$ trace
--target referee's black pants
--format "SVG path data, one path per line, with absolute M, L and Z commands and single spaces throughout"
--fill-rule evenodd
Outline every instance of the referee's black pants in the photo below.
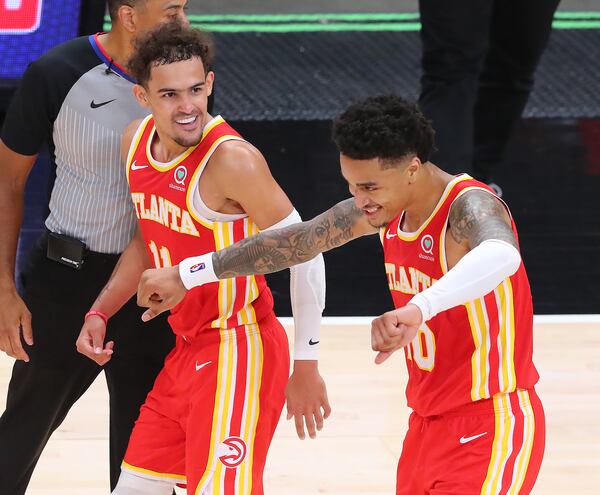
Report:
M 433 158 L 434 163 L 451 173 L 468 172 L 484 182 L 492 182 L 494 170 L 501 166 L 508 140 L 524 109 L 533 86 L 535 70 L 550 36 L 553 16 L 560 0 L 455 0 L 451 2 L 444 0 L 419 0 L 421 21 L 422 61 L 421 95 L 418 103 L 425 116 L 433 122 L 438 151 Z
M 174 343 L 174 337 L 165 319 L 160 317 L 148 323 L 142 323 L 140 317 L 142 312 L 133 299 L 116 315 L 108 321 L 107 340 L 115 340 L 114 354 L 110 362 L 102 368 L 89 359 L 77 353 L 75 343 L 81 329 L 84 316 L 107 281 L 119 256 L 90 253 L 81 270 L 77 271 L 46 258 L 46 235 L 37 242 L 21 275 L 24 300 L 32 315 L 34 346 L 24 346 L 30 357 L 30 363 L 16 360 L 9 386 L 6 409 L 0 420 L 0 495 L 24 495 L 38 459 L 51 434 L 61 423 L 71 407 L 87 389 L 104 367 L 110 398 L 110 471 L 111 491 L 116 484 L 131 431 L 143 402 Z

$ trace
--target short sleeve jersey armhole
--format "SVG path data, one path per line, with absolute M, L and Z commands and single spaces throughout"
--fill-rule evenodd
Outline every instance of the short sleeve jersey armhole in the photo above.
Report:
M 90 69 L 102 63 L 96 55 L 87 37 L 80 37 L 57 46 L 47 52 L 28 66 L 14 95 L 8 108 L 0 136 L 3 142 L 14 152 L 25 155 L 33 155 L 39 152 L 45 143 L 52 147 L 52 128 L 64 101 L 71 88 Z

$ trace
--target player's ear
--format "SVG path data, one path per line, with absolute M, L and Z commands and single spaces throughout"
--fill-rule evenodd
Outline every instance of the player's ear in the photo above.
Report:
M 205 80 L 207 96 L 209 96 L 212 94 L 214 79 L 215 75 L 213 71 L 209 71 L 207 75 Z
M 421 168 L 421 163 L 420 159 L 416 156 L 414 156 L 407 165 L 406 170 L 408 177 L 409 184 L 414 183 Z
M 136 84 L 135 84 L 133 88 L 133 93 L 135 97 L 138 102 L 142 107 L 147 108 L 149 107 L 148 99 L 146 90 L 142 85 Z

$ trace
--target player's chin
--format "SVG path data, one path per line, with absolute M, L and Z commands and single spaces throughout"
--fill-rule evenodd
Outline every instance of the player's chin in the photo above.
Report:
M 383 208 L 375 214 L 370 215 L 366 215 L 367 220 L 369 224 L 373 227 L 378 229 L 386 227 L 390 223 L 391 219 L 388 219 Z
M 179 135 L 173 140 L 179 145 L 185 147 L 189 147 L 196 146 L 200 141 L 202 136 L 202 132 L 197 135 Z

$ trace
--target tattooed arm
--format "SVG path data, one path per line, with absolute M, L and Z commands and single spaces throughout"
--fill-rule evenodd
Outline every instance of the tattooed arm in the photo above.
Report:
M 339 203 L 330 209 L 311 220 L 280 229 L 265 231 L 255 236 L 248 238 L 220 251 L 184 260 L 177 267 L 155 270 L 147 270 L 142 276 L 138 289 L 138 305 L 150 308 L 142 316 L 143 321 L 147 321 L 164 311 L 172 308 L 182 300 L 188 288 L 217 280 L 255 274 L 264 274 L 282 270 L 291 266 L 305 262 L 321 253 L 342 245 L 360 236 L 377 233 L 377 229 L 368 223 L 361 210 L 356 207 L 352 198 Z M 192 284 L 184 278 L 185 274 L 194 278 Z
M 453 239 L 458 243 L 470 250 L 478 246 L 484 241 L 493 239 L 505 241 L 518 249 L 518 245 L 511 226 L 511 221 L 507 211 L 501 201 L 489 193 L 481 190 L 473 190 L 465 193 L 454 201 L 450 211 L 449 220 L 450 232 Z
M 362 213 L 354 204 L 354 199 L 347 199 L 311 220 L 273 231 L 268 231 L 241 241 L 230 247 L 214 253 L 212 257 L 214 271 L 218 278 L 230 278 L 244 275 L 272 273 L 308 261 L 321 253 L 342 245 L 357 237 L 378 232 L 375 228 L 369 225 Z

